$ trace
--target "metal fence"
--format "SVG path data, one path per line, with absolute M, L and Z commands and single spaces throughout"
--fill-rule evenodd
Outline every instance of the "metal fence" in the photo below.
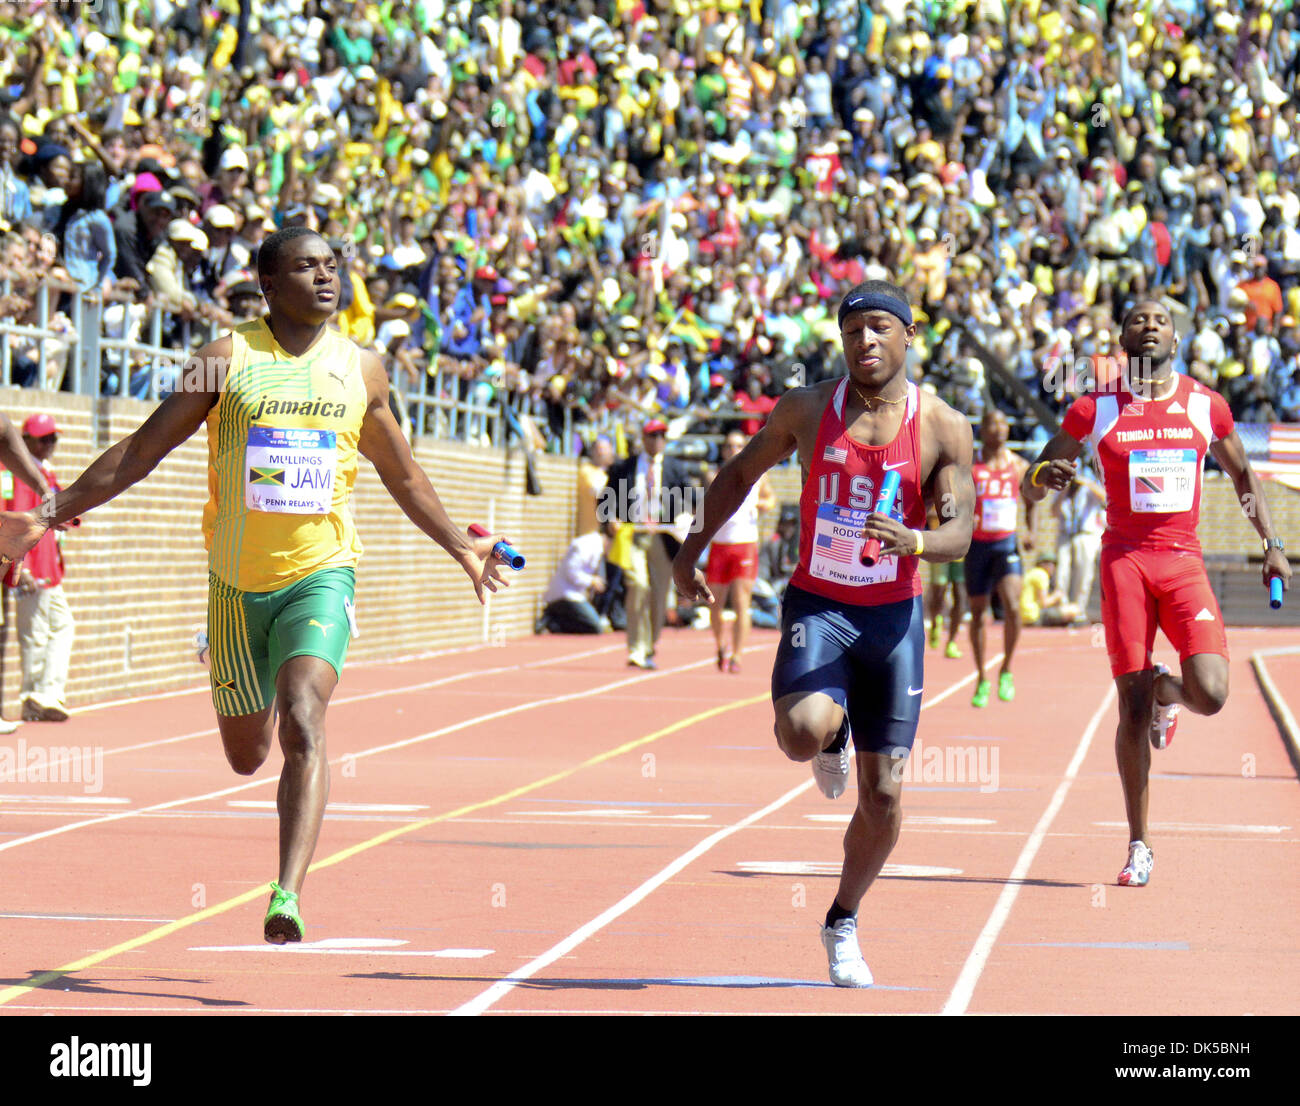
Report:
M 177 317 L 156 306 L 104 299 L 98 292 L 82 294 L 60 291 L 42 282 L 34 292 L 34 320 L 22 323 L 0 318 L 0 386 L 22 386 L 94 396 L 109 395 L 155 401 L 172 391 L 188 357 L 200 346 L 217 338 L 222 330 L 216 323 Z M 562 456 L 576 456 L 582 445 L 575 432 L 580 426 L 585 439 L 601 434 L 613 436 L 627 415 L 607 409 L 575 417 L 575 409 L 567 404 L 553 412 L 531 393 L 496 386 L 482 379 L 467 380 L 435 363 L 433 371 L 422 373 L 417 388 L 407 388 L 402 374 L 394 369 L 391 380 L 399 411 L 408 418 L 411 435 L 473 443 L 494 448 L 537 447 Z M 689 432 L 674 442 L 674 452 L 690 458 L 715 459 L 724 434 Z M 754 419 L 752 411 L 700 411 L 700 418 L 714 423 Z M 12 279 L 0 277 L 0 297 L 12 294 Z

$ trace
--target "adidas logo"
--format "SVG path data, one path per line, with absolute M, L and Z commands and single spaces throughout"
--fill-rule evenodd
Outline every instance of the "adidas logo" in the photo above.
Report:
M 1194 621 L 1215 621 L 1215 615 L 1207 608 L 1203 608 L 1195 617 Z
M 1176 400 L 1167 407 L 1167 412 L 1171 414 L 1178 414 L 1185 413 L 1184 407 Z

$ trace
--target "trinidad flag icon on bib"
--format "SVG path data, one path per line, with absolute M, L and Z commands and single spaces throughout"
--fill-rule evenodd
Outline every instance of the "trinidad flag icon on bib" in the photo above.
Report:
M 1137 478 L 1137 484 L 1139 489 L 1143 491 L 1158 493 L 1163 493 L 1165 489 L 1164 484 L 1164 477 L 1154 476 L 1143 476 Z

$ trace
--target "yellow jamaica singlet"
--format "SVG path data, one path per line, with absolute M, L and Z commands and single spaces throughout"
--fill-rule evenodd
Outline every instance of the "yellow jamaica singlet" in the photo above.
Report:
M 321 569 L 356 565 L 362 552 L 349 507 L 357 469 L 357 447 L 368 399 L 357 346 L 329 327 L 302 357 L 294 357 L 281 348 L 262 319 L 235 327 L 230 365 L 219 398 L 207 417 L 210 497 L 202 518 L 210 571 L 221 581 L 241 591 L 265 592 L 283 588 Z

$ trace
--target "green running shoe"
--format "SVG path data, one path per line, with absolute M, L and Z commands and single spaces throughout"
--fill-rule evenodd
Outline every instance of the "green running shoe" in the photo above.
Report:
M 264 935 L 267 942 L 274 944 L 281 944 L 301 941 L 306 930 L 298 909 L 299 894 L 285 891 L 273 882 L 271 899 L 264 923 Z
M 962 653 L 956 641 L 949 641 L 946 646 L 945 651 L 945 656 L 949 659 L 961 659 Z
M 998 694 L 1000 699 L 1004 701 L 1010 701 L 1014 699 L 1015 693 L 1014 678 L 1011 672 L 1001 672 L 999 679 L 999 685 Z
M 987 680 L 980 680 L 978 684 L 974 697 L 972 699 L 972 706 L 979 708 L 987 707 L 991 690 L 991 683 Z

